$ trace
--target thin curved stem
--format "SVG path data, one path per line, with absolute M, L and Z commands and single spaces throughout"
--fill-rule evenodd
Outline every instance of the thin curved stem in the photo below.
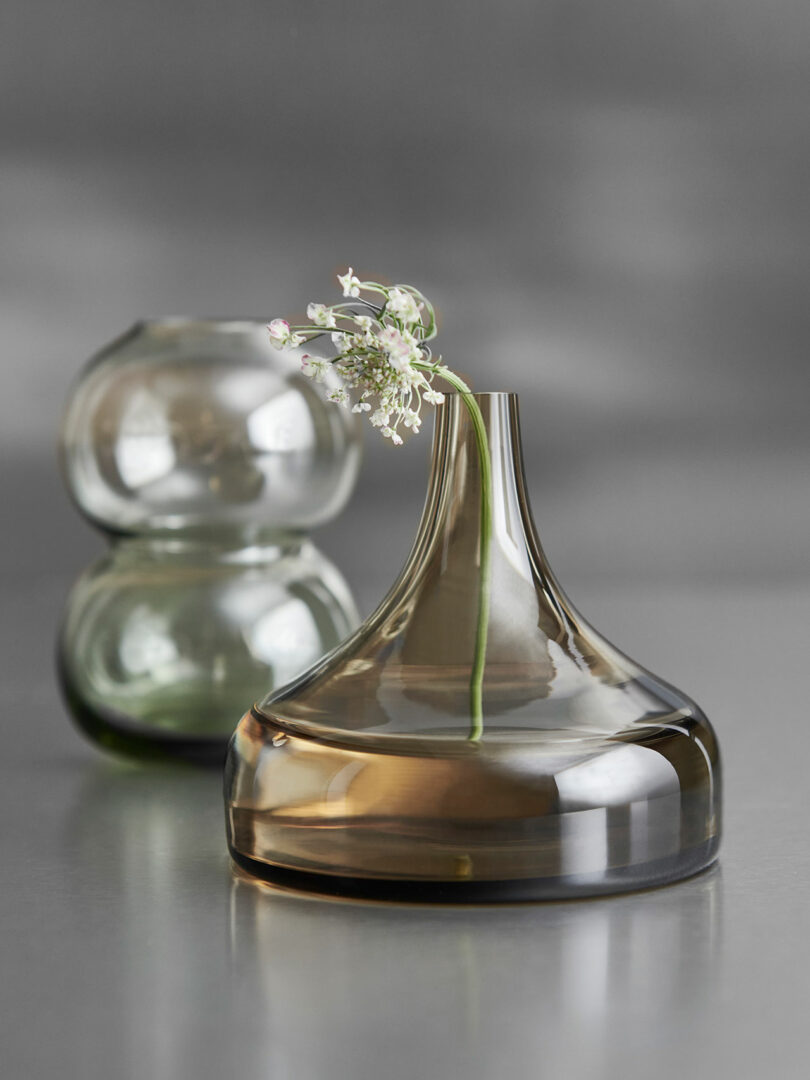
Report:
M 485 669 L 490 600 L 491 543 L 492 529 L 492 482 L 490 456 L 486 428 L 480 408 L 468 385 L 454 373 L 442 365 L 417 363 L 412 366 L 437 374 L 459 391 L 470 416 L 473 427 L 479 459 L 481 484 L 479 594 L 475 648 L 470 681 L 470 701 L 471 723 L 469 741 L 479 742 L 483 734 L 483 678 Z

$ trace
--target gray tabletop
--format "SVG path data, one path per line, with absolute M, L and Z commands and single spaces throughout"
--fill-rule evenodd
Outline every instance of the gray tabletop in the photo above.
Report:
M 810 739 L 800 706 L 803 687 L 810 593 L 791 587 L 591 587 L 578 600 L 597 626 L 697 697 L 716 724 L 724 751 L 726 830 L 720 863 L 707 873 L 669 888 L 595 901 L 457 908 L 362 904 L 308 898 L 257 885 L 233 872 L 225 852 L 220 778 L 215 772 L 124 765 L 104 758 L 74 733 L 56 692 L 50 666 L 51 639 L 67 576 L 39 571 L 5 583 L 2 609 L 4 733 L 0 789 L 4 887 L 0 899 L 3 947 L 1 1074 L 14 1080 L 45 1077 L 269 1077 L 299 1080 L 533 1077 L 805 1076 L 810 959 L 805 914 L 809 874 L 805 780 Z

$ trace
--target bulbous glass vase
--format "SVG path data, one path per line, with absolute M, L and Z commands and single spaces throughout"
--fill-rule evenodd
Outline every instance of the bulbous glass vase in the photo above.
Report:
M 356 418 L 328 402 L 323 389 L 301 375 L 297 359 L 273 348 L 262 322 L 170 319 L 141 323 L 96 356 L 84 370 L 67 404 L 60 449 L 67 486 L 81 512 L 106 534 L 112 549 L 79 579 L 69 597 L 59 640 L 59 671 L 64 694 L 79 726 L 97 745 L 130 755 L 222 762 L 233 726 L 247 703 L 303 672 L 358 625 L 354 601 L 340 573 L 308 538 L 307 531 L 337 515 L 351 494 L 360 464 L 360 437 Z
M 237 727 L 228 755 L 225 784 L 228 844 L 237 865 L 273 881 L 343 894 L 456 901 L 567 897 L 620 891 L 670 882 L 706 867 L 717 856 L 720 828 L 720 776 L 717 742 L 708 721 L 694 702 L 623 655 L 588 625 L 567 600 L 546 563 L 531 515 L 522 466 L 517 399 L 509 394 L 475 394 L 487 429 L 492 479 L 491 578 L 481 731 L 471 712 L 470 686 L 479 608 L 481 541 L 481 472 L 473 427 L 462 397 L 450 394 L 437 411 L 430 484 L 423 518 L 409 559 L 386 598 L 354 635 L 292 684 L 249 710 Z

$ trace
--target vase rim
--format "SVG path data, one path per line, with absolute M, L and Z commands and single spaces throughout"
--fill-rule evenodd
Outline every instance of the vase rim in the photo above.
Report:
M 475 400 L 510 399 L 516 399 L 518 396 L 517 392 L 511 391 L 486 391 L 482 392 L 476 391 L 470 394 Z M 444 397 L 458 399 L 468 396 L 459 391 L 453 390 L 443 391 Z

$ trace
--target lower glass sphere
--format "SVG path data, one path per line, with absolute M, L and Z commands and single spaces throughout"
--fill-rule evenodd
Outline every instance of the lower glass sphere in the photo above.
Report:
M 69 597 L 59 641 L 59 672 L 63 692 L 78 726 L 99 746 L 131 756 L 183 759 L 221 764 L 235 723 L 245 704 L 296 677 L 351 632 L 358 620 L 353 601 L 340 572 L 309 542 L 290 542 L 280 546 L 231 548 L 139 539 L 119 541 L 114 550 L 83 575 Z

